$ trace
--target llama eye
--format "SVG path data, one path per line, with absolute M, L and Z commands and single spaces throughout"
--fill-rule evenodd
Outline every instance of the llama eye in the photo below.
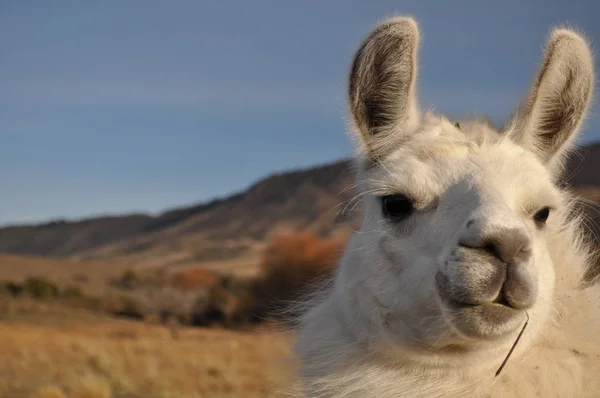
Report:
M 550 212 L 550 208 L 549 207 L 545 207 L 535 213 L 534 217 L 533 217 L 535 222 L 540 224 L 545 223 L 549 216 Z
M 458 122 L 457 122 L 453 125 L 458 129 L 462 128 L 461 127 L 460 123 Z
M 414 209 L 413 204 L 411 200 L 405 196 L 401 194 L 394 194 L 381 197 L 382 203 L 382 209 L 385 216 L 396 220 L 400 220 L 410 216 Z

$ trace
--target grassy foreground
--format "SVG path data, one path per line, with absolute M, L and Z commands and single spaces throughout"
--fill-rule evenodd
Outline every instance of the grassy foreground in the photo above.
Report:
M 48 311 L 24 313 L 20 312 L 0 321 L 0 397 L 15 398 L 125 398 L 134 397 L 161 398 L 226 397 L 261 397 L 280 396 L 278 389 L 287 387 L 293 369 L 291 360 L 292 336 L 269 330 L 247 332 L 240 332 L 217 329 L 182 328 L 175 334 L 167 327 L 105 317 L 84 312 L 67 314 L 63 311 Z

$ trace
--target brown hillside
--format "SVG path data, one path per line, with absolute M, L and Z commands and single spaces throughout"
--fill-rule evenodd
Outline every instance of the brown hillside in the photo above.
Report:
M 353 183 L 348 161 L 341 161 L 329 165 L 273 175 L 260 181 L 243 192 L 204 204 L 172 210 L 156 217 L 142 215 L 98 218 L 74 222 L 56 222 L 40 225 L 0 228 L 0 252 L 65 257 L 76 259 L 88 259 L 116 260 L 130 264 L 163 265 L 191 265 L 216 263 L 236 258 L 256 259 L 265 239 L 273 233 L 301 229 L 321 235 L 329 235 L 336 232 L 335 221 L 339 218 L 340 202 L 349 198 L 352 190 L 339 194 Z

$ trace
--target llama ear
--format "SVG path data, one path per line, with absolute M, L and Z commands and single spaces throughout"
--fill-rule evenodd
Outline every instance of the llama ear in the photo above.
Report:
M 585 39 L 573 31 L 565 29 L 554 29 L 546 47 L 543 63 L 526 99 L 517 110 L 507 132 L 512 139 L 533 152 L 550 168 L 561 167 L 573 139 L 577 134 L 590 102 L 594 81 L 592 54 Z
M 419 42 L 419 29 L 415 20 L 408 17 L 395 17 L 381 23 L 363 42 L 354 57 L 350 73 L 348 90 L 350 111 L 357 130 L 363 151 L 369 158 L 374 159 L 384 155 L 387 149 L 399 138 L 415 130 L 419 123 L 420 117 L 416 102 L 415 85 L 417 74 L 417 53 Z

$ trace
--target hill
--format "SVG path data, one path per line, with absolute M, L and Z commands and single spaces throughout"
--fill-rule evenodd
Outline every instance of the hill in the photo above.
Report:
M 0 227 L 0 252 L 67 258 L 73 260 L 102 260 L 142 266 L 167 266 L 200 265 L 219 268 L 227 265 L 241 272 L 252 270 L 266 239 L 279 232 L 302 229 L 324 236 L 349 233 L 348 223 L 356 220 L 351 216 L 340 217 L 343 206 L 353 195 L 351 187 L 354 177 L 349 159 L 325 165 L 272 175 L 231 196 L 187 207 L 177 208 L 156 216 L 140 214 L 94 218 L 78 221 L 59 221 L 38 225 Z M 565 172 L 568 183 L 578 188 L 583 196 L 596 203 L 600 198 L 600 142 L 582 148 L 572 158 Z M 590 224 L 596 234 L 600 234 L 597 226 L 600 222 L 595 206 L 585 206 L 593 220 Z
M 71 222 L 59 221 L 37 225 L 0 227 L 0 252 L 68 258 L 74 260 L 109 260 L 145 266 L 170 265 L 194 265 L 219 266 L 226 260 L 230 266 L 249 267 L 254 268 L 254 261 L 266 239 L 274 233 L 300 229 L 310 231 L 323 236 L 332 236 L 343 229 L 338 228 L 341 202 L 350 198 L 353 193 L 348 187 L 354 182 L 348 159 L 317 167 L 272 175 L 254 184 L 246 190 L 228 197 L 188 207 L 173 209 L 155 217 L 137 214 L 120 217 L 103 217 Z M 236 264 L 233 260 L 237 258 L 242 262 Z

